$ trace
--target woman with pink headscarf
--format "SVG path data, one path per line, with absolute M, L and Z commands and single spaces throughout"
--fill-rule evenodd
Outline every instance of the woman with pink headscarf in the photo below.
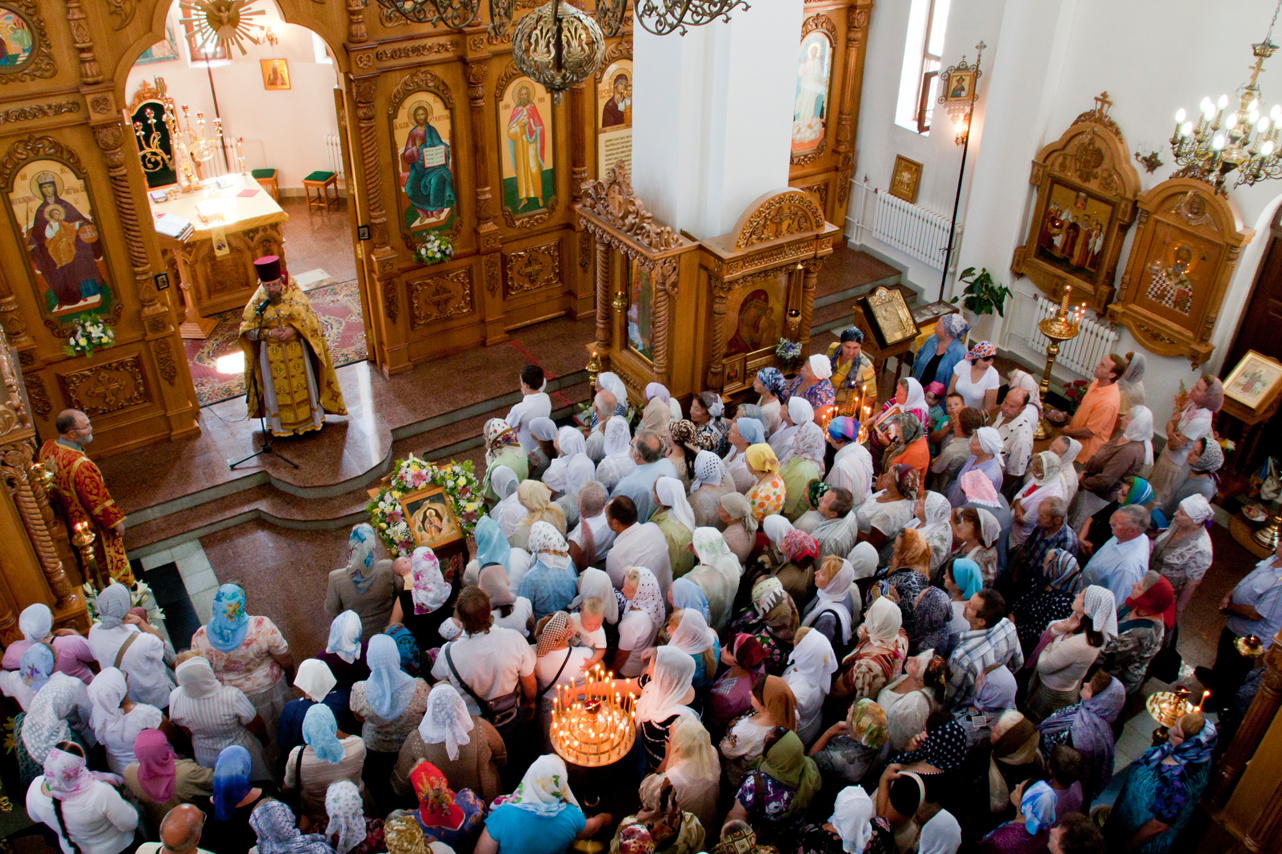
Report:
M 1183 482 L 1189 471 L 1188 452 L 1190 444 L 1211 435 L 1214 416 L 1223 405 L 1223 387 L 1220 380 L 1212 376 L 1202 376 L 1188 393 L 1186 401 L 1181 408 L 1179 395 L 1175 402 L 1175 410 L 1166 426 L 1167 443 L 1147 480 L 1155 492 L 1157 507 L 1164 505 L 1178 486 Z

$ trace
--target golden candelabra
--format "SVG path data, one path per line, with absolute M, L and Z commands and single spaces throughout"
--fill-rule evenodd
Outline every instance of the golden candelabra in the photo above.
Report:
M 1084 303 L 1070 313 L 1069 306 L 1072 287 L 1069 283 L 1065 288 L 1059 311 L 1053 316 L 1042 320 L 1038 325 L 1039 330 L 1051 341 L 1046 350 L 1047 358 L 1039 388 L 1044 409 L 1049 393 L 1052 369 L 1058 355 L 1061 342 L 1071 340 L 1078 335 L 1081 321 L 1085 311 Z M 1034 439 L 1040 441 L 1049 438 L 1051 429 L 1049 422 L 1043 414 L 1034 432 Z
M 585 675 L 585 683 L 582 688 L 557 685 L 553 708 L 550 735 L 553 748 L 567 762 L 587 767 L 600 767 L 612 764 L 627 755 L 635 740 L 635 695 L 622 693 L 617 689 L 612 673 L 595 664 Z
M 171 99 L 166 98 L 166 122 L 169 126 L 171 142 L 176 145 L 182 144 L 196 167 L 195 181 L 202 179 L 200 164 L 214 157 L 223 141 L 223 134 L 220 118 L 214 118 L 213 137 L 205 137 L 205 119 L 202 111 L 196 113 L 196 129 L 192 127 L 188 105 L 182 105 L 181 109 L 183 114 L 181 124 L 178 118 Z M 182 171 L 188 179 L 187 186 L 193 183 L 190 163 L 182 162 Z
M 93 584 L 96 591 L 101 592 L 106 586 L 99 567 L 95 552 L 94 545 L 96 535 L 88 521 L 82 521 L 74 525 L 71 540 L 72 545 L 78 550 L 85 573 L 86 579 Z
M 595 395 L 596 379 L 603 370 L 604 366 L 595 349 L 590 351 L 590 357 L 585 367 L 588 373 L 589 384 L 589 388 L 592 394 Z M 626 405 L 626 400 L 621 402 Z
M 1193 711 L 1200 711 L 1210 691 L 1205 689 L 1198 706 L 1191 703 L 1189 690 L 1183 686 L 1177 686 L 1173 692 L 1156 692 L 1148 697 L 1145 704 L 1148 712 L 1158 723 L 1158 727 L 1154 730 L 1152 744 L 1156 746 L 1165 743 L 1169 737 L 1169 729 L 1183 716 Z
M 1269 520 L 1268 524 L 1256 531 L 1253 535 L 1253 540 L 1260 545 L 1272 551 L 1276 548 L 1280 538 L 1282 538 L 1282 506 L 1278 507 Z
M 146 106 L 144 110 L 147 127 L 140 121 L 134 121 L 133 126 L 138 143 L 140 159 L 144 172 L 155 172 L 173 165 L 170 154 L 161 148 L 163 137 L 161 130 L 157 126 L 157 119 L 159 118 L 160 124 L 168 129 L 167 115 L 168 105 L 166 104 L 165 110 L 158 118 L 154 106 Z

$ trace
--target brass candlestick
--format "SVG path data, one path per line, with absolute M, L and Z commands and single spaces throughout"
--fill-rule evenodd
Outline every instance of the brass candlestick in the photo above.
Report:
M 94 542 L 97 536 L 87 521 L 83 521 L 76 524 L 71 539 L 72 544 L 79 552 L 86 579 L 93 584 L 97 592 L 101 592 L 106 586 L 101 576 L 94 548 Z
M 1276 549 L 1279 539 L 1282 535 L 1282 505 L 1279 506 L 1272 515 L 1267 525 L 1255 532 L 1252 537 L 1255 542 L 1271 551 Z
M 604 366 L 596 351 L 592 350 L 590 353 L 590 357 L 585 367 L 588 373 L 589 385 L 592 394 L 595 394 L 596 381 L 598 376 L 603 370 Z
M 1060 308 L 1055 316 L 1042 320 L 1038 325 L 1039 330 L 1051 341 L 1046 350 L 1047 357 L 1043 375 L 1040 384 L 1040 394 L 1044 411 L 1049 393 L 1052 369 L 1058 355 L 1060 342 L 1071 340 L 1078 335 L 1081 321 L 1085 308 L 1084 304 L 1071 313 L 1067 310 L 1072 289 L 1071 285 L 1066 285 Z M 1044 414 L 1038 421 L 1034 434 L 1034 439 L 1040 441 L 1049 438 L 1051 426 Z

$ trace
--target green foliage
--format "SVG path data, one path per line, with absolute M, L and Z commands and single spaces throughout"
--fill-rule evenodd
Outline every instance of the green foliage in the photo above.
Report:
M 961 299 L 963 307 L 974 315 L 981 316 L 995 312 L 1004 318 L 1004 305 L 1011 293 L 1009 288 L 994 281 L 986 268 L 982 268 L 977 274 L 974 267 L 968 267 L 959 275 L 959 280 L 966 283 Z M 960 300 L 956 296 L 950 301 L 955 304 Z

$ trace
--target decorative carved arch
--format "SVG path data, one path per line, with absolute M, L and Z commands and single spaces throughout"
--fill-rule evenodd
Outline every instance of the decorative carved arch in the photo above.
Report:
M 601 62 L 594 78 L 598 84 L 603 80 L 606 69 L 614 62 L 621 59 L 632 60 L 633 56 L 630 42 L 625 40 L 619 40 L 607 45 Z
M 823 231 L 826 224 L 823 212 L 810 194 L 794 188 L 789 188 L 764 194 L 752 203 L 738 221 L 732 231 L 734 249 L 741 249 L 778 239 L 800 234 Z
M 0 84 L 25 82 L 35 78 L 49 78 L 54 76 L 57 72 L 44 22 L 39 13 L 39 6 L 37 0 L 7 0 L 0 8 L 15 14 L 28 26 L 32 36 L 32 49 L 26 60 L 19 65 L 4 69 L 0 76 Z
M 436 74 L 428 68 L 420 68 L 404 77 L 397 85 L 389 99 L 388 116 L 394 119 L 402 104 L 412 93 L 426 91 L 437 94 L 452 112 L 454 108 L 452 94 L 447 84 Z
M 835 41 L 837 36 L 837 27 L 834 21 L 825 14 L 821 12 L 819 12 L 804 21 L 801 31 L 801 39 L 803 40 L 812 32 L 818 29 L 826 32 L 835 45 Z

